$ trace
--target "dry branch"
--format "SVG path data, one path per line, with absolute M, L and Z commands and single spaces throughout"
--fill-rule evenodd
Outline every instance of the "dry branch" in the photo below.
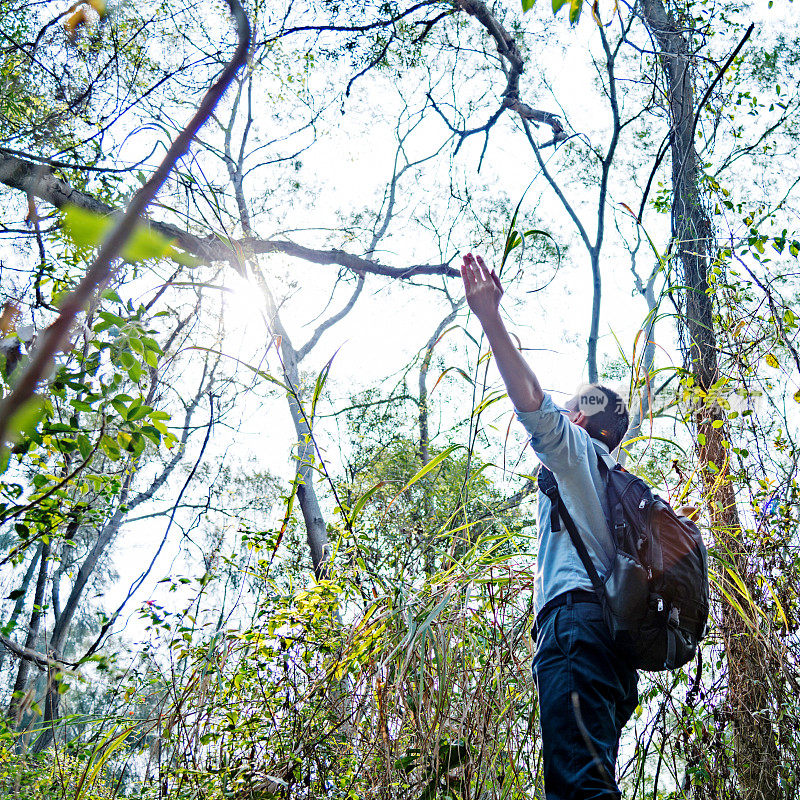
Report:
M 513 37 L 505 28 L 494 14 L 482 0 L 456 0 L 458 6 L 468 14 L 475 17 L 484 27 L 495 42 L 499 56 L 508 66 L 503 68 L 507 79 L 506 87 L 502 93 L 503 101 L 500 107 L 483 127 L 467 131 L 454 131 L 461 137 L 461 141 L 475 133 L 484 132 L 487 137 L 490 130 L 506 108 L 515 112 L 522 118 L 538 124 L 545 124 L 551 127 L 553 135 L 552 141 L 546 144 L 554 144 L 568 138 L 557 115 L 536 109 L 521 101 L 519 95 L 519 82 L 524 69 L 524 61 Z
M 459 277 L 459 272 L 448 263 L 411 265 L 407 267 L 384 265 L 374 259 L 361 257 L 339 249 L 317 249 L 304 246 L 288 240 L 275 240 L 246 237 L 236 241 L 226 242 L 214 236 L 200 237 L 172 224 L 151 220 L 146 223 L 155 231 L 176 242 L 178 246 L 206 262 L 229 262 L 238 268 L 242 252 L 255 255 L 268 254 L 282 254 L 319 265 L 337 265 L 358 274 L 372 274 L 397 279 L 407 279 L 421 275 L 438 275 L 455 278 Z M 89 194 L 73 188 L 64 180 L 51 173 L 47 168 L 29 161 L 0 153 L 0 182 L 11 188 L 36 196 L 58 209 L 71 205 L 96 213 L 110 216 L 117 215 L 118 211 Z
M 52 658 L 27 647 L 22 646 L 5 636 L 0 635 L 0 644 L 16 657 L 30 662 L 37 666 L 40 670 L 45 671 L 49 669 L 63 669 L 68 666 L 74 666 L 73 664 Z

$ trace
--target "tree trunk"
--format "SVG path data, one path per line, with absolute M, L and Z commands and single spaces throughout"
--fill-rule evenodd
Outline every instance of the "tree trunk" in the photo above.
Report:
M 315 445 L 312 436 L 312 421 L 307 415 L 310 411 L 304 402 L 299 371 L 300 354 L 294 347 L 282 322 L 272 293 L 255 259 L 252 264 L 254 277 L 265 299 L 270 329 L 278 340 L 285 381 L 289 389 L 287 400 L 297 439 L 296 469 L 297 497 L 304 520 L 314 573 L 318 581 L 327 577 L 330 552 L 325 519 L 314 486 Z
M 31 650 L 35 650 L 42 615 L 44 598 L 48 575 L 50 544 L 43 541 L 39 547 L 39 553 L 40 565 L 27 634 L 24 647 Z M 20 659 L 17 675 L 13 689 L 8 711 L 8 715 L 12 722 L 18 725 L 25 710 L 18 694 L 24 693 L 27 685 L 30 662 L 25 659 Z
M 673 194 L 672 209 L 672 230 L 685 288 L 685 334 L 687 339 L 689 368 L 697 386 L 707 393 L 719 378 L 716 340 L 713 325 L 713 301 L 709 292 L 708 267 L 715 247 L 711 222 L 703 203 L 700 185 L 700 164 L 694 141 L 696 107 L 693 86 L 693 63 L 683 30 L 661 0 L 643 0 L 641 7 L 645 23 L 656 40 L 666 83 L 672 130 L 671 146 Z M 770 698 L 756 642 L 751 638 L 745 623 L 730 603 L 722 601 L 722 630 L 728 665 L 727 709 L 732 723 L 734 746 L 734 767 L 741 794 L 747 800 L 764 800 L 775 795 L 781 765 L 769 717 Z M 712 400 L 702 401 L 695 415 L 697 430 L 697 452 L 702 472 L 704 493 L 715 539 L 720 551 L 729 555 L 734 569 L 747 585 L 752 578 L 742 534 L 734 490 L 729 478 L 728 433 L 724 408 Z M 747 609 L 749 602 L 733 584 L 727 588 Z
M 655 281 L 658 273 L 657 267 L 652 270 L 646 283 L 642 282 L 635 269 L 635 252 L 631 254 L 632 267 L 637 289 L 647 304 L 648 314 L 642 332 L 644 343 L 641 357 L 638 362 L 634 362 L 634 375 L 642 375 L 643 384 L 636 406 L 630 409 L 631 413 L 628 430 L 623 438 L 623 444 L 639 436 L 644 421 L 649 416 L 656 389 L 653 385 L 656 349 L 655 336 L 655 326 L 657 311 L 657 305 L 654 290 Z M 618 461 L 623 467 L 626 463 L 629 451 L 619 448 Z
M 327 577 L 330 551 L 325 520 L 316 493 L 314 482 L 315 445 L 312 436 L 312 420 L 307 417 L 308 409 L 303 403 L 297 354 L 287 336 L 282 336 L 281 345 L 286 378 L 292 390 L 288 399 L 289 408 L 297 436 L 297 471 L 298 481 L 297 494 L 307 533 L 307 541 L 311 555 L 314 572 L 318 581 Z
M 278 306 L 254 252 L 249 252 L 249 261 L 252 274 L 264 298 L 269 329 L 277 341 L 288 392 L 287 400 L 297 439 L 296 469 L 297 497 L 304 520 L 314 573 L 318 581 L 327 577 L 330 552 L 325 519 L 314 486 L 315 445 L 312 430 L 312 420 L 306 415 L 311 413 L 304 403 L 299 368 L 300 361 L 310 350 L 326 327 L 325 323 L 318 328 L 311 340 L 299 351 L 295 348 L 281 319 Z M 244 83 L 240 81 L 225 138 L 225 161 L 233 187 L 243 233 L 247 237 L 253 237 L 251 217 L 244 190 L 243 157 L 252 119 L 252 109 L 248 102 L 248 120 L 242 138 L 238 159 L 234 159 L 231 148 L 231 134 Z M 363 282 L 363 274 L 352 300 L 340 315 L 335 315 L 334 320 L 344 316 L 360 293 Z
M 10 630 L 14 628 L 17 620 L 23 609 L 29 586 L 36 568 L 40 555 L 41 550 L 38 547 L 28 566 L 22 581 L 18 590 L 19 594 L 7 623 L 7 629 Z M 1 671 L 7 652 L 5 648 L 0 647 L 0 671 Z

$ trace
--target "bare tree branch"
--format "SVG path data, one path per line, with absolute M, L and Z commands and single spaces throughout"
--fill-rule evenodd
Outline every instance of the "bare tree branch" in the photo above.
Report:
M 385 265 L 376 260 L 355 255 L 339 249 L 324 250 L 307 247 L 288 240 L 268 240 L 252 237 L 226 242 L 215 236 L 200 237 L 172 224 L 149 220 L 147 224 L 154 230 L 175 241 L 181 247 L 206 262 L 227 261 L 240 270 L 241 250 L 255 255 L 279 253 L 320 265 L 338 265 L 358 274 L 366 273 L 404 280 L 421 275 L 438 275 L 451 278 L 460 278 L 460 272 L 448 263 L 411 265 L 405 268 Z M 89 194 L 75 189 L 62 179 L 46 171 L 40 175 L 41 166 L 10 156 L 0 155 L 0 182 L 10 187 L 36 196 L 59 209 L 71 204 L 98 214 L 115 215 L 118 211 Z
M 359 276 L 355 290 L 346 304 L 340 311 L 332 315 L 317 326 L 310 338 L 297 352 L 298 361 L 302 361 L 317 343 L 324 332 L 342 319 L 351 311 L 360 295 L 365 283 L 365 278 L 363 274 Z
M 467 138 L 477 133 L 485 133 L 488 140 L 488 132 L 501 116 L 504 109 L 508 108 L 518 114 L 522 119 L 550 126 L 553 133 L 553 140 L 547 144 L 563 141 L 567 136 L 558 115 L 536 109 L 521 101 L 519 95 L 519 82 L 524 69 L 524 61 L 513 37 L 506 29 L 495 15 L 482 0 L 456 0 L 456 4 L 466 13 L 476 18 L 494 40 L 507 81 L 506 86 L 502 94 L 503 100 L 499 109 L 493 113 L 485 125 L 469 130 L 458 130 L 450 124 L 434 103 L 434 109 L 444 118 L 450 128 L 459 138 L 458 149 Z
M 59 659 L 53 658 L 35 651 L 30 648 L 19 645 L 12 640 L 5 636 L 0 635 L 0 644 L 9 652 L 19 658 L 30 662 L 37 666 L 40 670 L 45 671 L 49 668 L 62 669 L 66 666 L 75 666 L 71 662 L 67 662 Z

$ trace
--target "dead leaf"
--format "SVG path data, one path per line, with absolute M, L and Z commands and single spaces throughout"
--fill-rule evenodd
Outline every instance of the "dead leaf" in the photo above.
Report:
M 5 336 L 11 333 L 16 329 L 16 325 L 20 317 L 21 313 L 20 307 L 13 301 L 7 301 L 4 305 L 0 317 L 0 335 Z
M 74 42 L 76 38 L 78 30 L 81 26 L 89 22 L 89 6 L 85 3 L 81 3 L 67 19 L 64 23 L 64 29 L 70 41 Z

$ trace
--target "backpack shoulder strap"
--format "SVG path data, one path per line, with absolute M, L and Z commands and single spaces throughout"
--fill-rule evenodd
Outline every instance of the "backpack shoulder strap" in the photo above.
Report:
M 560 531 L 559 510 L 561 503 L 557 482 L 553 473 L 543 465 L 541 465 L 538 472 L 537 480 L 540 491 L 547 496 L 550 502 L 550 517 L 551 531 Z
M 613 541 L 617 543 L 619 536 L 625 525 L 625 519 L 623 507 L 616 486 L 610 475 L 615 471 L 622 469 L 616 459 L 609 453 L 599 446 L 597 442 L 593 441 L 595 452 L 597 456 L 599 469 L 606 483 L 608 507 L 608 515 L 607 520 Z
M 578 529 L 560 497 L 556 479 L 551 471 L 542 466 L 539 473 L 539 486 L 543 493 L 551 500 L 551 530 L 556 531 L 561 529 L 557 525 L 559 516 L 563 521 L 572 542 L 590 579 L 598 599 L 602 602 L 605 594 L 604 585 L 591 559 Z M 554 517 L 556 522 L 556 527 L 552 524 Z
M 592 440 L 593 445 L 598 459 L 598 463 L 602 470 L 603 466 L 608 471 L 613 470 L 618 464 L 617 460 L 609 453 L 605 451 L 602 447 L 600 447 L 596 441 Z

